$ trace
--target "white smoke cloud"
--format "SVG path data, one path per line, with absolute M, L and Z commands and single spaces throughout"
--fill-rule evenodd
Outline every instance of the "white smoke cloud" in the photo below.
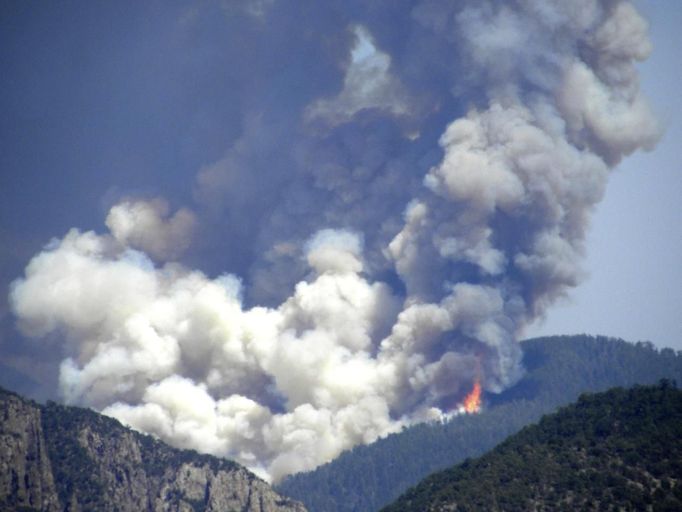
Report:
M 175 259 L 190 246 L 197 221 L 195 215 L 183 207 L 169 217 L 170 210 L 168 204 L 164 199 L 157 199 L 149 201 L 139 200 L 122 202 L 112 207 L 106 219 L 106 224 L 114 238 L 125 246 L 133 247 L 141 250 L 159 260 L 170 260 Z
M 653 147 L 659 129 L 638 89 L 634 65 L 650 52 L 645 23 L 628 2 L 587 0 L 556 3 L 526 0 L 513 3 L 478 1 L 456 6 L 435 1 L 419 3 L 411 12 L 406 48 L 419 47 L 426 65 L 456 55 L 464 68 L 454 77 L 447 62 L 438 70 L 440 81 L 419 97 L 421 60 L 380 33 L 382 27 L 361 21 L 350 26 L 366 26 L 367 59 L 345 55 L 351 63 L 334 99 L 319 96 L 300 109 L 295 126 L 266 124 L 267 117 L 254 115 L 223 160 L 199 172 L 199 195 L 236 223 L 234 240 L 248 240 L 258 225 L 268 267 L 255 281 L 279 290 L 284 299 L 268 307 L 246 304 L 241 279 L 229 274 L 214 278 L 176 263 L 154 264 L 141 250 L 163 263 L 186 249 L 197 219 L 186 209 L 171 215 L 165 202 L 127 201 L 112 208 L 106 221 L 110 234 L 72 231 L 34 257 L 9 297 L 24 332 L 35 337 L 58 331 L 66 339 L 60 375 L 61 392 L 68 402 L 90 405 L 173 444 L 234 458 L 272 480 L 325 463 L 344 450 L 414 423 L 446 415 L 479 378 L 487 392 L 499 392 L 521 376 L 521 352 L 516 340 L 525 326 L 582 278 L 580 263 L 590 213 L 604 194 L 609 168 L 634 150 Z M 263 203 L 283 195 L 282 204 L 253 212 L 253 195 L 262 182 L 258 172 L 274 162 L 278 138 L 290 141 L 293 133 L 306 137 L 267 188 Z M 477 91 L 465 116 L 446 121 L 432 142 L 440 147 L 439 157 L 421 138 L 434 129 L 425 106 L 436 112 L 468 87 Z M 387 142 L 403 132 L 401 122 L 408 116 L 421 129 L 403 138 L 411 163 L 430 162 L 422 173 L 396 162 Z M 318 139 L 306 132 L 315 115 L 331 120 L 328 134 Z M 385 130 L 368 145 L 363 138 L 368 125 Z M 404 208 L 402 221 L 394 208 Z
M 360 259 L 362 250 L 360 238 L 354 233 L 327 229 L 319 232 L 308 242 L 306 262 L 320 274 L 326 272 L 339 273 L 352 272 L 356 273 L 362 271 L 363 265 Z
M 26 270 L 26 279 L 13 288 L 12 301 L 25 330 L 38 336 L 60 326 L 78 347 L 79 356 L 62 363 L 61 388 L 68 402 L 93 404 L 137 428 L 157 434 L 175 444 L 233 457 L 256 467 L 261 464 L 275 478 L 297 470 L 310 468 L 338 454 L 343 448 L 375 439 L 403 425 L 390 418 L 383 377 L 386 371 L 372 354 L 372 341 L 389 329 L 401 305 L 384 283 L 371 284 L 358 275 L 360 240 L 350 233 L 327 230 L 310 240 L 308 258 L 320 273 L 313 281 L 300 283 L 291 297 L 277 309 L 242 308 L 238 281 L 229 275 L 215 280 L 172 264 L 157 269 L 138 253 L 117 249 L 110 237 L 73 231 L 35 258 Z M 280 402 L 287 412 L 273 413 L 267 406 Z

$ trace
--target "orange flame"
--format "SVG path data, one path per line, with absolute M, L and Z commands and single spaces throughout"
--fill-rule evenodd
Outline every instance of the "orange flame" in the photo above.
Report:
M 477 379 L 471 392 L 464 398 L 463 406 L 466 412 L 470 414 L 480 412 L 482 403 L 481 398 L 481 393 L 482 391 L 480 383 Z

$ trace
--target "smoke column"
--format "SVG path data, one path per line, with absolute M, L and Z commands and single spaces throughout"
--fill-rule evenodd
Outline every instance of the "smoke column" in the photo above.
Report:
M 291 51 L 306 43 L 324 55 L 317 67 L 325 87 L 308 86 L 290 105 L 266 90 L 244 115 L 243 131 L 220 160 L 199 170 L 196 180 L 196 206 L 173 213 L 163 198 L 129 199 L 113 207 L 105 221 L 110 233 L 71 231 L 33 258 L 11 292 L 11 304 L 23 333 L 63 346 L 59 388 L 66 402 L 91 406 L 174 445 L 233 458 L 272 480 L 321 465 L 345 450 L 421 421 L 440 418 L 469 391 L 477 377 L 486 392 L 499 392 L 522 376 L 518 338 L 526 325 L 581 279 L 580 263 L 590 214 L 604 193 L 610 167 L 635 150 L 653 148 L 660 130 L 638 88 L 635 64 L 650 53 L 646 24 L 629 2 L 616 0 L 551 2 L 539 0 L 447 2 L 430 0 L 417 2 L 327 3 L 320 24 L 308 27 L 309 42 L 293 41 Z M 246 271 L 213 277 L 178 262 L 191 239 L 203 236 L 227 237 L 226 253 L 246 246 L 254 258 Z M 276 34 L 281 12 L 298 12 L 289 2 L 245 2 L 252 25 Z M 272 91 L 287 84 L 276 79 Z

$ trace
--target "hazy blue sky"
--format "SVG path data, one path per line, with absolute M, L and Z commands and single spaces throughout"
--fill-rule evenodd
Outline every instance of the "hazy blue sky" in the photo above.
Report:
M 650 58 L 640 66 L 642 86 L 667 131 L 654 152 L 637 154 L 625 160 L 611 176 L 605 198 L 598 206 L 588 238 L 586 268 L 589 274 L 584 283 L 570 293 L 569 299 L 551 308 L 545 323 L 532 328 L 529 335 L 546 334 L 598 333 L 633 340 L 649 340 L 660 346 L 667 346 L 682 350 L 682 88 L 682 3 L 672 0 L 653 0 L 636 4 L 649 20 L 654 51 Z

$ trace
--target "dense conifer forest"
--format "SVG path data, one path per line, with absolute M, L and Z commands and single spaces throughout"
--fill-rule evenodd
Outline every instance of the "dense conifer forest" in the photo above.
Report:
M 467 461 L 451 469 L 433 474 L 382 512 L 410 512 L 449 511 L 453 512 L 519 510 L 551 511 L 650 511 L 657 512 L 682 510 L 682 394 L 671 381 L 661 381 L 660 385 L 651 387 L 615 388 L 605 393 L 582 395 L 576 404 L 563 408 L 557 413 L 543 417 L 539 424 L 527 427 L 479 459 Z

